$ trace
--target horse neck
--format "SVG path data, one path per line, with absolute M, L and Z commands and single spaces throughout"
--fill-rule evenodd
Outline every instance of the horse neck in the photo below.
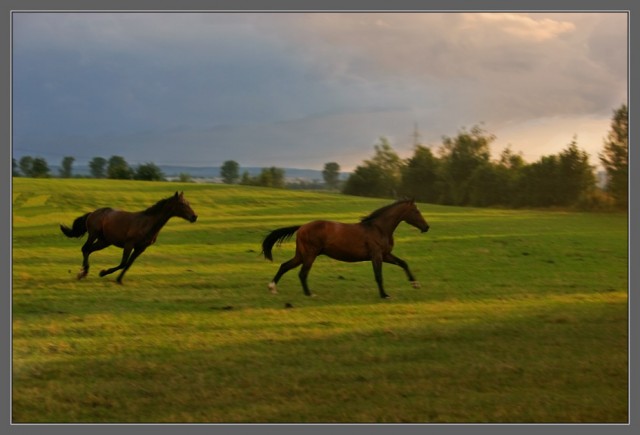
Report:
M 162 228 L 174 214 L 166 207 L 158 212 L 151 215 L 147 215 L 149 220 L 151 223 L 150 232 L 156 233 L 160 231 Z
M 404 215 L 404 207 L 393 207 L 385 213 L 376 219 L 374 225 L 379 228 L 383 232 L 388 234 L 392 234 L 403 219 Z

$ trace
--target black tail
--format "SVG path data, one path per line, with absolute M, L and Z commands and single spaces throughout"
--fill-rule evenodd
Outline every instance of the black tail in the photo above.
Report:
M 70 228 L 64 225 L 60 225 L 61 231 L 68 237 L 82 237 L 87 231 L 86 221 L 90 213 L 86 213 L 86 214 L 82 216 L 77 218 L 73 223 L 72 228 Z
M 262 253 L 267 260 L 273 260 L 271 251 L 274 244 L 278 243 L 279 244 L 285 241 L 291 237 L 301 226 L 292 226 L 275 230 L 265 237 L 262 243 Z

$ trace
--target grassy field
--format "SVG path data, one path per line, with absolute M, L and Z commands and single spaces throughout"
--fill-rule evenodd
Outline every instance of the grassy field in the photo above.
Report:
M 320 257 L 308 277 L 315 298 L 304 297 L 295 269 L 281 279 L 277 296 L 266 288 L 279 265 L 293 256 L 293 241 L 274 249 L 273 264 L 260 257 L 260 242 L 269 230 L 321 218 L 351 222 L 390 201 L 385 200 L 234 186 L 94 180 L 40 180 L 13 178 L 12 322 L 13 326 L 12 422 L 465 422 L 567 423 L 628 421 L 627 215 L 459 208 L 420 204 L 420 209 L 432 228 L 426 235 L 403 223 L 397 228 L 395 254 L 408 262 L 423 288 L 412 289 L 400 268 L 385 264 L 383 271 L 390 300 L 379 299 L 370 263 L 347 264 Z M 122 250 L 112 247 L 91 255 L 92 270 L 84 281 L 74 279 L 81 263 L 81 240 L 65 238 L 57 226 L 103 205 L 130 210 L 143 209 L 181 189 L 200 218 L 194 224 L 175 218 L 166 225 L 155 243 L 135 262 L 119 286 L 115 274 L 100 279 L 97 271 L 118 264 Z

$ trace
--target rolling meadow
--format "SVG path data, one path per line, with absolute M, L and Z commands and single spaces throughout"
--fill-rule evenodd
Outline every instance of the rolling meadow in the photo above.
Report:
M 109 180 L 13 178 L 12 191 L 12 423 L 618 423 L 628 422 L 628 229 L 627 214 L 466 208 L 418 204 L 431 229 L 424 234 L 402 222 L 396 231 L 394 254 L 406 260 L 423 287 L 412 289 L 401 268 L 385 263 L 383 273 L 389 300 L 379 298 L 370 263 L 343 263 L 320 256 L 309 274 L 309 284 L 316 297 L 304 297 L 295 269 L 282 277 L 275 295 L 266 288 L 281 263 L 293 257 L 294 239 L 274 248 L 274 263 L 260 256 L 262 238 L 273 229 L 321 219 L 355 222 L 391 200 L 242 186 Z M 85 280 L 77 281 L 84 239 L 65 238 L 58 226 L 105 205 L 131 211 L 142 210 L 181 190 L 199 217 L 195 224 L 174 217 L 128 271 L 121 286 L 116 283 L 117 274 L 99 278 L 99 270 L 119 264 L 122 250 L 111 246 L 90 256 L 91 270 Z

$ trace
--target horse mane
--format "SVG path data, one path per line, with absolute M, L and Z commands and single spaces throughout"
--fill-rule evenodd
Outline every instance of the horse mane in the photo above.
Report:
M 414 200 L 412 199 L 402 199 L 373 211 L 373 212 L 366 216 L 361 218 L 360 223 L 365 224 L 370 224 L 376 219 L 382 215 L 390 209 L 395 207 L 398 205 L 411 202 Z
M 174 197 L 170 197 L 168 198 L 162 199 L 152 206 L 143 211 L 142 213 L 146 215 L 154 215 L 160 213 L 164 208 L 167 202 L 173 198 Z

